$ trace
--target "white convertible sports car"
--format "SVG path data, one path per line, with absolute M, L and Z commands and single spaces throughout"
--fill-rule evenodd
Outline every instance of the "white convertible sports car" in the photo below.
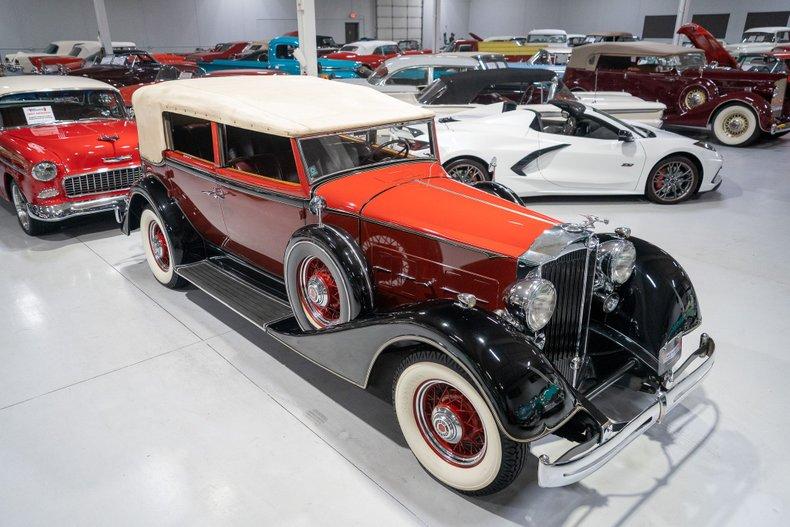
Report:
M 516 109 L 506 103 L 495 104 L 437 119 L 436 126 L 440 157 L 446 170 L 452 177 L 468 183 L 494 180 L 507 186 L 520 196 L 549 195 L 594 195 L 643 194 L 656 203 L 673 204 L 687 200 L 697 193 L 715 190 L 721 182 L 722 157 L 711 145 L 642 124 L 628 124 L 602 112 L 573 101 L 553 101 L 549 104 Z M 398 133 L 413 145 L 418 144 L 420 130 L 403 129 Z

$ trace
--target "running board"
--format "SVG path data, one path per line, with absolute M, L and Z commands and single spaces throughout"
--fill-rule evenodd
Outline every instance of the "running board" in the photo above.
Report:
M 206 259 L 199 262 L 175 267 L 175 272 L 201 290 L 260 328 L 265 330 L 270 323 L 292 315 L 292 311 L 286 302 L 263 289 L 239 272 L 215 262 L 211 259 Z

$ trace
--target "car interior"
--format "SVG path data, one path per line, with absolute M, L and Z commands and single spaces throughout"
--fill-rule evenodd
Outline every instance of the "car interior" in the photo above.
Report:
M 563 109 L 559 114 L 547 114 L 536 113 L 536 117 L 533 121 L 531 127 L 534 129 L 543 133 L 587 138 L 605 140 L 618 140 L 618 134 L 617 130 L 606 123 L 588 115 L 582 114 L 573 114 Z
M 290 139 L 275 135 L 262 133 L 226 125 L 224 126 L 225 166 L 240 171 L 291 183 L 299 183 L 297 171 Z

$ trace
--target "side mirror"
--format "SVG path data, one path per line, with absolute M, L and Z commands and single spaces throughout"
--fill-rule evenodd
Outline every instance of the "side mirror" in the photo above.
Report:
M 618 130 L 618 140 L 624 142 L 632 142 L 634 141 L 634 137 L 632 133 L 628 130 L 625 130 L 622 129 Z

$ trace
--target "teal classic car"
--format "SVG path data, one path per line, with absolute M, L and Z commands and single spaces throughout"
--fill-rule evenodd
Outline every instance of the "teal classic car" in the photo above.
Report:
M 197 64 L 207 72 L 228 69 L 273 69 L 296 75 L 300 74 L 300 66 L 293 53 L 299 46 L 299 39 L 294 36 L 281 36 L 273 39 L 269 42 L 268 53 L 260 53 L 250 56 L 248 60 L 216 60 L 207 63 L 201 62 Z M 319 74 L 331 78 L 358 78 L 370 72 L 362 63 L 348 60 L 318 58 L 318 64 Z

